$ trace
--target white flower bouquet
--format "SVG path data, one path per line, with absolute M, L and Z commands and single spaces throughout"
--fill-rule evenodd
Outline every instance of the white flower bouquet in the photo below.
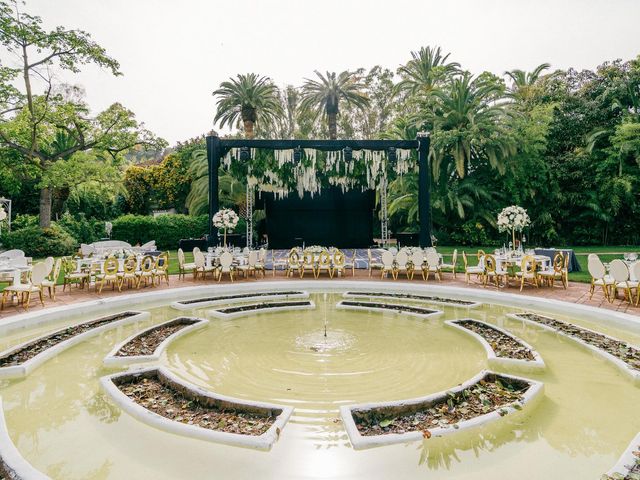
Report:
M 526 210 L 519 206 L 513 205 L 503 209 L 498 215 L 497 220 L 497 227 L 500 232 L 506 232 L 510 231 L 512 234 L 513 247 L 515 248 L 515 231 L 522 232 L 525 227 L 529 226 L 531 222 Z
M 2 206 L 1 208 L 0 206 L 0 221 L 4 221 L 7 217 L 7 213 Z
M 224 246 L 226 249 L 226 240 L 227 230 L 232 231 L 237 225 L 239 221 L 239 217 L 233 210 L 229 209 L 221 209 L 214 215 L 212 221 L 214 226 L 219 229 L 223 229 L 224 241 Z
M 526 210 L 521 207 L 513 205 L 505 208 L 500 212 L 497 218 L 497 224 L 499 232 L 512 231 L 522 231 L 525 227 L 529 226 L 531 222 Z
M 220 209 L 213 217 L 213 224 L 217 229 L 233 230 L 237 225 L 239 221 L 239 217 L 233 210 L 229 209 Z

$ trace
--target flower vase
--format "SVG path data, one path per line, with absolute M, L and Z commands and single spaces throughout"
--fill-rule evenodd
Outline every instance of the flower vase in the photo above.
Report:
M 228 229 L 224 228 L 223 237 L 223 246 L 226 250 L 227 244 L 227 242 L 226 238 L 227 234 L 227 230 Z
M 512 229 L 512 241 L 513 249 L 516 249 L 515 232 L 515 229 Z

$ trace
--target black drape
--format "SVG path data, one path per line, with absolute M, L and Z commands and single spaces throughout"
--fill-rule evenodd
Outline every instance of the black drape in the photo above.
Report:
M 373 223 L 375 203 L 375 192 L 371 190 L 351 190 L 343 193 L 338 187 L 324 189 L 313 197 L 307 192 L 302 199 L 293 191 L 288 197 L 276 200 L 272 194 L 263 193 L 266 216 L 266 226 L 270 248 L 285 249 L 304 244 L 311 245 L 334 246 L 340 248 L 367 248 L 373 243 Z

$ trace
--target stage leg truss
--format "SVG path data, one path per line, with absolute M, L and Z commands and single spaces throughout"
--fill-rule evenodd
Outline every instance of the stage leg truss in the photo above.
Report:
M 253 245 L 253 218 L 254 196 L 255 191 L 253 186 L 249 185 L 249 182 L 247 182 L 246 193 L 246 246 L 252 249 Z
M 381 180 L 379 184 L 380 196 L 380 208 L 381 230 L 381 237 L 383 246 L 388 246 L 390 241 L 390 233 L 388 229 L 388 207 L 387 194 L 388 192 L 386 175 L 384 175 Z

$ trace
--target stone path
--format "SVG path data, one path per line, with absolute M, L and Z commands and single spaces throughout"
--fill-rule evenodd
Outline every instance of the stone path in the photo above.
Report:
M 640 316 L 640 307 L 630 306 L 628 302 L 617 299 L 611 304 L 604 298 L 602 291 L 597 289 L 592 300 L 589 299 L 589 284 L 572 282 L 566 291 L 558 282 L 554 288 L 546 287 L 536 288 L 527 284 L 521 293 L 516 286 L 496 288 L 492 285 L 484 286 L 474 279 L 468 286 L 464 280 L 464 275 L 459 274 L 455 280 L 451 273 L 445 273 L 441 283 L 431 277 L 428 282 L 424 282 L 421 276 L 416 275 L 411 282 L 401 275 L 397 282 L 406 282 L 429 285 L 443 285 L 474 289 L 485 289 L 502 291 L 513 294 L 541 297 L 588 305 L 633 314 Z M 92 285 L 89 291 L 73 286 L 64 292 L 60 286 L 57 291 L 56 302 L 45 296 L 45 307 L 42 307 L 36 295 L 32 296 L 30 311 L 37 311 L 48 307 L 69 305 L 85 301 L 108 298 L 113 296 L 160 289 L 183 287 L 198 285 L 214 285 L 219 283 L 209 277 L 205 280 L 194 281 L 190 274 L 185 280 L 179 280 L 177 275 L 171 275 L 169 284 L 163 282 L 160 286 L 152 287 L 143 287 L 138 290 L 124 288 L 120 294 L 117 290 L 104 289 L 101 294 L 97 293 Z M 364 280 L 374 282 L 395 282 L 390 278 L 380 279 L 378 274 L 370 278 L 366 270 L 356 270 L 355 278 L 348 272 L 345 280 Z M 14 305 L 6 305 L 4 311 L 0 312 L 0 323 L 3 318 L 26 311 L 23 307 Z M 278 271 L 274 277 L 269 270 L 264 280 L 271 281 L 282 281 L 287 280 L 283 272 Z M 248 279 L 240 278 L 235 282 L 263 282 L 262 277 L 256 279 L 252 277 Z M 304 280 L 313 280 L 313 275 L 306 274 Z M 325 280 L 329 278 L 326 273 L 319 277 Z M 220 283 L 230 283 L 227 277 Z

